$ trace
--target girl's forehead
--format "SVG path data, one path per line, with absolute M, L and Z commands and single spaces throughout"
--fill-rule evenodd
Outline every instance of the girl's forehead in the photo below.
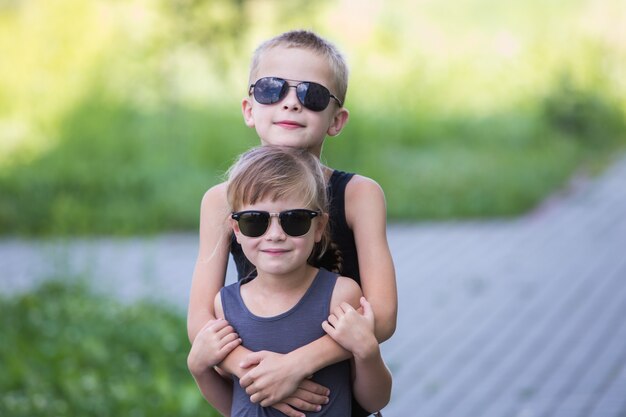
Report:
M 243 204 L 241 210 L 260 210 L 264 211 L 277 212 L 291 209 L 302 208 L 308 208 L 308 205 L 304 198 L 292 195 L 292 196 L 280 198 L 279 199 L 267 197 L 254 203 Z

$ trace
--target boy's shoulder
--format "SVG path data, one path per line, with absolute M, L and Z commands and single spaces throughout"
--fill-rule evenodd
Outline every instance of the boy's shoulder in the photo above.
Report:
M 219 205 L 223 205 L 226 200 L 227 186 L 227 182 L 223 182 L 213 186 L 206 191 L 202 199 L 203 205 L 211 205 L 215 204 Z
M 368 177 L 358 174 L 354 174 L 350 181 L 347 183 L 345 192 L 346 196 L 346 202 L 356 199 L 371 200 L 373 198 L 384 198 L 384 192 L 381 186 L 374 180 Z

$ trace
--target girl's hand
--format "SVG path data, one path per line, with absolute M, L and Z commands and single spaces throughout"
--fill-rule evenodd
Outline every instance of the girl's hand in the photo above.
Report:
M 246 391 L 253 403 L 258 403 L 264 407 L 270 406 L 279 402 L 283 402 L 290 397 L 294 397 L 303 380 L 309 377 L 309 375 L 304 375 L 299 371 L 303 368 L 297 364 L 293 364 L 288 360 L 289 356 L 268 351 L 260 351 L 249 354 L 241 365 L 242 369 L 255 366 L 240 379 L 240 384 Z
M 236 347 L 241 344 L 241 340 L 238 335 L 225 319 L 217 319 L 208 321 L 197 335 L 193 342 L 187 361 L 189 370 L 195 375 L 203 373 L 208 368 L 213 367 L 221 363 L 228 354 Z
M 353 308 L 349 303 L 343 302 L 333 310 L 328 319 L 322 323 L 323 330 L 345 349 L 353 353 L 354 357 L 360 359 L 365 359 L 370 357 L 378 352 L 378 342 L 374 333 L 375 326 L 374 315 L 370 304 L 363 296 L 360 299 L 362 314 Z

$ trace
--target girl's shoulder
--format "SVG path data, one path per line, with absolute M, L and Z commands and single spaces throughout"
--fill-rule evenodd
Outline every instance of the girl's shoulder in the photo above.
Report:
M 351 278 L 342 276 L 338 276 L 333 292 L 331 300 L 331 309 L 343 302 L 347 302 L 356 308 L 360 303 L 360 298 L 362 295 L 362 291 L 359 285 Z

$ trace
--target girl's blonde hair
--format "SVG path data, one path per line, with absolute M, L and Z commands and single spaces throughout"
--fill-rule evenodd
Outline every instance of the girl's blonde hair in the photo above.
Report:
M 328 214 L 328 199 L 326 189 L 326 182 L 321 164 L 315 156 L 306 150 L 296 148 L 267 145 L 253 148 L 241 155 L 228 172 L 227 200 L 231 210 L 235 212 L 240 210 L 244 205 L 251 205 L 266 199 L 274 201 L 286 198 L 300 198 L 304 206 L 295 208 L 306 208 Z M 310 263 L 322 256 L 330 245 L 330 236 L 329 229 L 327 224 L 320 242 L 316 244 L 314 251 L 309 259 Z

